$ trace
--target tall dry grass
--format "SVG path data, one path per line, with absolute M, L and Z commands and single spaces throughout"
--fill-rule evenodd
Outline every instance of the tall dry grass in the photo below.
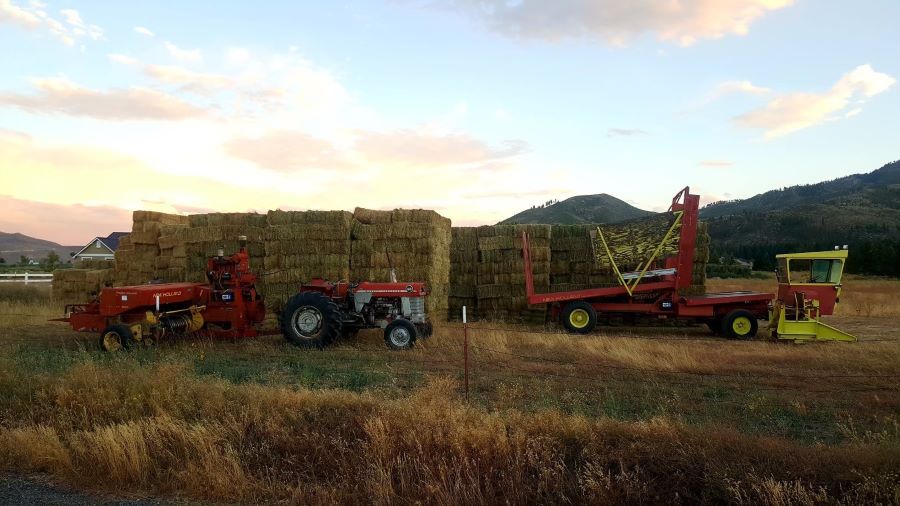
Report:
M 87 360 L 59 377 L 35 377 L 6 362 L 0 374 L 0 466 L 7 471 L 46 472 L 82 488 L 249 503 L 276 502 L 295 504 L 354 503 L 509 504 L 584 504 L 709 503 L 798 504 L 807 502 L 898 503 L 897 471 L 900 467 L 900 447 L 888 442 L 809 447 L 781 439 L 747 436 L 726 428 L 699 430 L 662 418 L 631 423 L 566 415 L 557 412 L 525 413 L 513 410 L 491 412 L 466 406 L 460 399 L 455 381 L 437 377 L 401 400 L 338 391 L 317 391 L 230 384 L 221 380 L 196 378 L 178 363 L 139 368 L 126 360 L 113 369 Z

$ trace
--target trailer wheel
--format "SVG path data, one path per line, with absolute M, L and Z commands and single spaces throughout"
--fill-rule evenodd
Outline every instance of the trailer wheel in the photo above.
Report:
M 302 292 L 295 295 L 288 300 L 281 314 L 281 330 L 286 339 L 294 345 L 310 348 L 323 348 L 327 346 L 340 336 L 342 323 L 341 311 L 337 304 L 323 294 L 316 292 Z
M 584 301 L 573 301 L 565 306 L 561 315 L 563 324 L 568 331 L 574 333 L 587 334 L 593 331 L 597 322 L 597 314 L 595 309 L 588 303 Z
M 412 348 L 418 333 L 415 325 L 404 319 L 397 319 L 388 324 L 384 332 L 385 341 L 388 347 L 393 350 L 400 350 Z
M 757 319 L 751 312 L 741 309 L 736 309 L 727 314 L 723 321 L 723 333 L 727 336 L 734 339 L 748 339 L 752 338 L 756 335 L 758 328 L 758 323 Z
M 100 347 L 103 351 L 114 352 L 130 348 L 133 342 L 133 335 L 130 327 L 123 324 L 114 324 L 109 326 L 101 332 L 99 341 Z

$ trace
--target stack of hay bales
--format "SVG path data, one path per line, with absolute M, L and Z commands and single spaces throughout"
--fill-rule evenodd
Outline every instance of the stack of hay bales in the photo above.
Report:
M 478 272 L 478 261 L 479 257 L 478 248 L 477 229 L 473 227 L 452 227 L 451 232 L 450 259 L 450 273 L 448 295 L 448 315 L 451 320 L 461 320 L 463 306 L 467 308 L 467 317 L 472 320 L 476 319 Z
M 353 220 L 352 214 L 345 211 L 276 211 L 268 211 L 265 222 L 263 259 L 260 263 L 251 258 L 251 265 L 256 272 L 265 271 L 258 285 L 265 298 L 268 307 L 274 311 L 280 311 L 287 299 L 298 292 L 300 284 L 317 277 L 332 281 L 348 280 L 350 276 L 351 229 Z
M 698 295 L 706 293 L 706 268 L 709 261 L 710 253 L 710 244 L 711 242 L 708 230 L 708 224 L 704 222 L 698 222 L 695 249 L 695 253 L 693 261 L 692 282 L 690 287 L 686 290 L 680 290 L 679 294 L 686 295 Z
M 479 318 L 518 322 L 543 323 L 546 315 L 546 305 L 529 306 L 526 298 L 524 272 L 524 258 L 522 252 L 522 232 L 528 232 L 529 246 L 535 292 L 548 292 L 549 288 L 551 225 L 499 225 L 477 227 L 477 235 L 479 262 L 477 269 L 477 306 Z
M 610 225 L 601 225 L 600 229 L 613 259 L 621 272 L 627 272 L 641 269 L 665 237 L 675 220 L 675 215 L 671 213 L 659 213 L 648 217 Z M 656 257 L 657 261 L 670 256 L 677 255 L 679 246 L 680 224 L 672 230 Z M 594 240 L 594 247 L 597 261 L 595 266 L 600 273 L 613 273 L 613 265 L 602 244 L 599 235 Z
M 164 234 L 171 234 L 174 228 L 187 227 L 189 217 L 158 212 L 138 210 L 133 212 L 133 228 L 131 234 L 120 239 L 119 246 L 115 254 L 116 265 L 114 279 L 117 285 L 140 284 L 156 279 L 161 279 L 157 259 L 160 255 L 159 239 Z
M 591 275 L 594 270 L 595 260 L 591 237 L 596 225 L 553 225 L 550 239 L 551 257 L 549 277 L 550 291 L 557 292 L 579 290 L 591 287 Z M 598 280 L 605 284 L 608 280 Z
M 351 234 L 350 279 L 357 281 L 390 281 L 391 269 L 395 272 L 398 281 L 424 281 L 431 291 L 426 300 L 426 310 L 433 320 L 446 319 L 450 276 L 451 221 L 432 210 L 398 209 L 391 211 L 382 211 L 357 208 L 353 215 L 354 221 Z
M 53 272 L 52 291 L 52 299 L 60 304 L 89 303 L 104 286 L 111 285 L 114 271 L 110 269 L 94 269 L 70 268 L 68 269 L 58 269 Z

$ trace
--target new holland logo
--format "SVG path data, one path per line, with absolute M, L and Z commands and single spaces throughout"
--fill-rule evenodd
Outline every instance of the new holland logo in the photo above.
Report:
M 172 292 L 166 292 L 158 293 L 154 294 L 154 297 L 161 297 L 159 298 L 172 297 L 179 296 L 183 293 L 180 291 L 174 291 Z

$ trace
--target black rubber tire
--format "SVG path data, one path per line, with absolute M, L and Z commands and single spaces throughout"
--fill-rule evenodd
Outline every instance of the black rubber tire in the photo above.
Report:
M 572 333 L 586 334 L 590 333 L 595 329 L 597 322 L 597 314 L 595 309 L 588 303 L 584 301 L 579 300 L 570 302 L 564 307 L 560 317 L 565 328 Z M 587 320 L 584 325 L 580 327 L 574 324 L 571 320 L 572 313 L 580 310 L 587 313 Z
M 287 302 L 281 314 L 280 321 L 281 330 L 285 338 L 294 345 L 307 348 L 323 348 L 329 345 L 341 335 L 342 317 L 341 311 L 337 304 L 322 293 L 316 292 L 301 292 L 291 297 Z M 305 324 L 315 323 L 314 327 L 307 330 L 301 328 L 300 316 L 306 317 Z M 313 322 L 308 319 L 313 317 L 318 322 Z
M 721 319 L 713 319 L 705 321 L 705 323 L 710 332 L 716 335 L 722 336 L 723 332 L 723 323 Z
M 119 351 L 119 349 L 127 350 L 131 348 L 134 341 L 132 332 L 129 326 L 122 324 L 112 324 L 107 327 L 100 333 L 99 344 L 101 350 L 109 352 Z M 117 338 L 120 346 L 120 348 L 113 349 L 108 346 L 107 339 L 108 334 L 113 339 Z
M 758 321 L 755 315 L 746 310 L 741 309 L 737 309 L 728 313 L 723 320 L 722 325 L 723 334 L 732 339 L 736 339 L 745 340 L 750 339 L 756 336 L 758 329 Z M 744 318 L 749 320 L 749 328 L 746 328 L 744 332 L 739 332 L 734 329 L 734 321 L 740 318 Z
M 415 325 L 409 321 L 404 319 L 396 319 L 387 325 L 384 331 L 384 337 L 386 345 L 393 350 L 400 350 L 409 349 L 413 347 L 417 337 L 418 333 Z M 404 330 L 409 339 L 404 341 L 397 340 L 396 335 L 392 336 L 396 332 L 403 332 Z
M 430 337 L 433 333 L 433 325 L 429 320 L 423 323 L 415 324 L 417 331 L 417 335 L 422 338 L 426 338 Z

